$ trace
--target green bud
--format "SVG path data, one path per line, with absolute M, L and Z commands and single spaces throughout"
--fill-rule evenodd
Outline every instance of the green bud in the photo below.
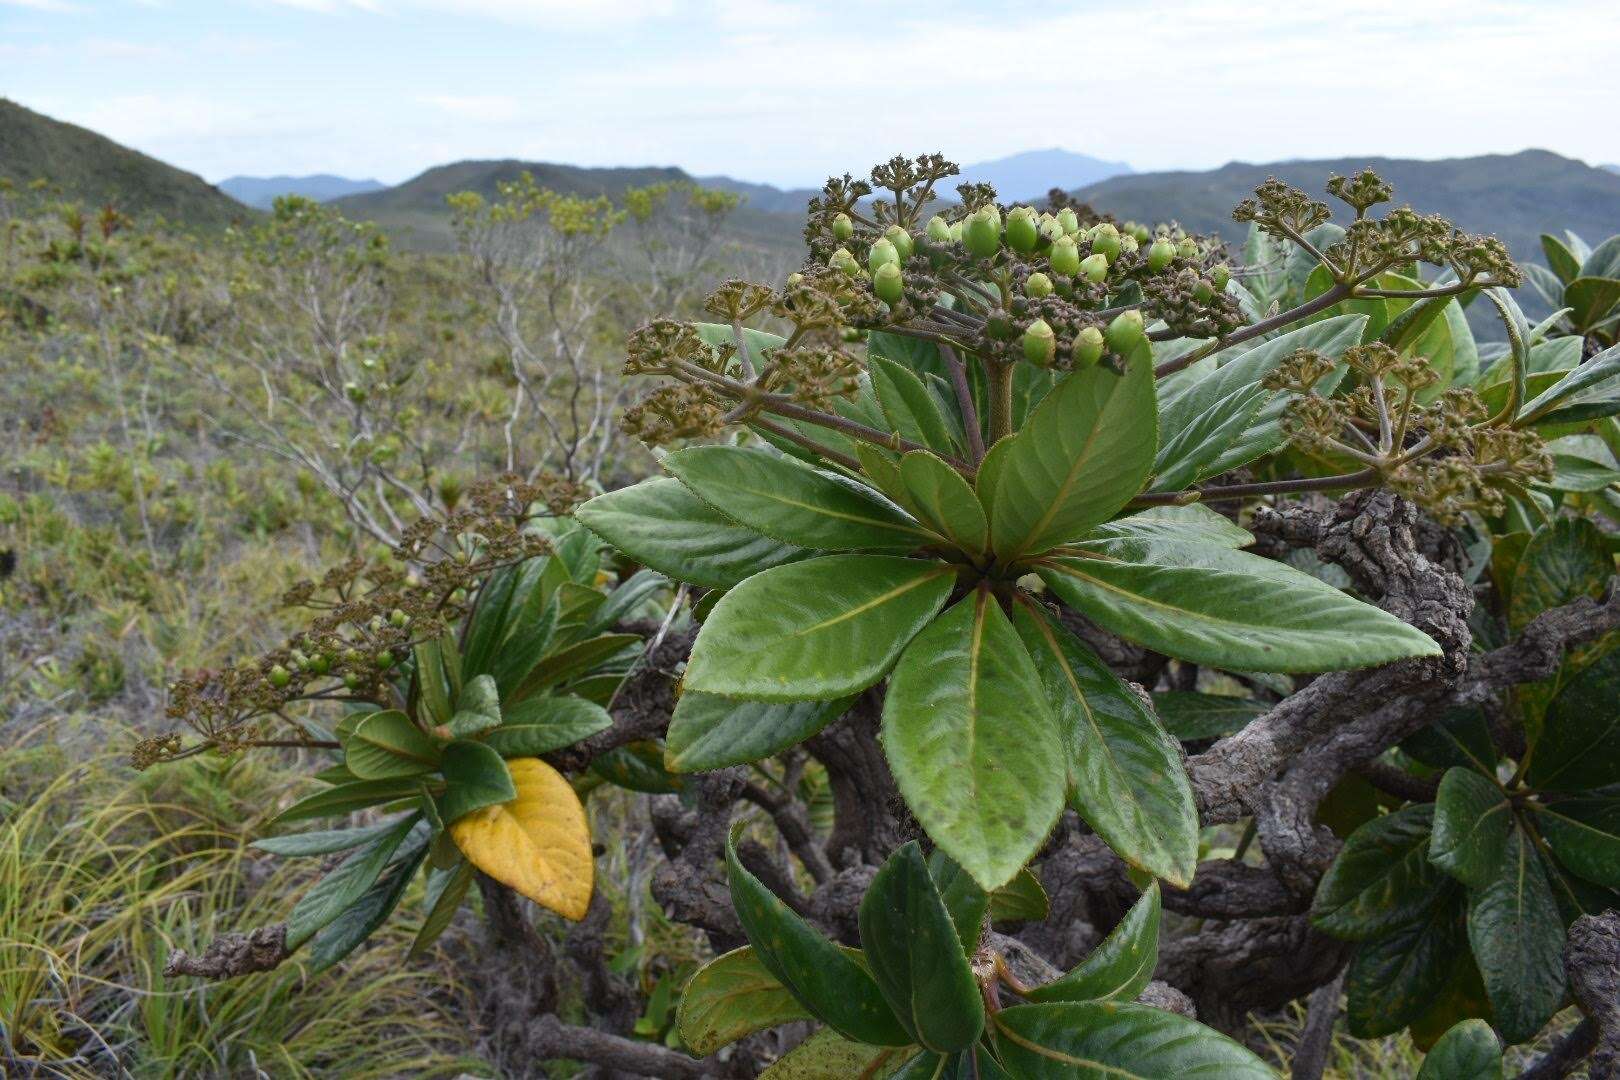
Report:
M 309 671 L 316 675 L 325 675 L 330 671 L 332 663 L 332 657 L 324 653 L 311 658 L 308 665 Z
M 396 628 L 404 628 L 409 622 L 409 616 L 401 609 L 395 608 L 390 612 L 389 619 L 390 624 Z
M 291 680 L 291 675 L 287 668 L 277 663 L 268 671 L 267 680 L 271 686 L 279 689 L 287 687 Z
M 1210 273 L 1211 279 L 1217 290 L 1224 292 L 1230 279 L 1230 269 L 1226 264 L 1222 263 L 1212 267 Z
M 881 238 L 873 243 L 869 251 L 868 266 L 874 273 L 880 266 L 891 264 L 898 266 L 900 259 L 899 253 L 895 245 L 886 238 Z
M 1094 230 L 1091 241 L 1093 253 L 1100 254 L 1110 262 L 1117 257 L 1121 249 L 1120 235 L 1117 229 L 1110 223 L 1103 223 Z
M 1148 250 L 1146 265 L 1150 272 L 1156 273 L 1164 269 L 1175 256 L 1175 247 L 1167 238 L 1160 238 L 1153 241 Z
M 1038 225 L 1035 213 L 1030 207 L 1020 206 L 1009 213 L 1006 224 L 1006 240 L 1009 247 L 1022 254 L 1029 254 L 1035 250 L 1039 239 Z
M 1050 242 L 1054 242 L 1061 237 L 1066 235 L 1061 225 L 1051 215 L 1043 215 L 1040 224 L 1040 235 Z
M 1054 289 L 1053 281 L 1045 273 L 1037 272 L 1029 275 L 1025 283 L 1025 290 L 1027 295 L 1033 298 L 1040 298 L 1050 295 Z
M 1001 229 L 999 212 L 993 206 L 986 206 L 970 215 L 963 226 L 962 233 L 962 241 L 969 253 L 979 258 L 990 258 L 999 250 L 1001 239 L 1000 235 Z
M 860 267 L 852 254 L 845 248 L 839 247 L 829 259 L 829 264 L 833 267 L 852 277 L 858 274 Z
M 912 256 L 914 249 L 914 241 L 908 230 L 897 224 L 893 224 L 885 231 L 884 236 L 895 248 L 902 264 Z
M 395 658 L 392 652 L 387 650 L 382 650 L 377 653 L 374 658 L 374 662 L 377 668 L 385 671 L 391 668 L 395 662 Z
M 1067 235 L 1072 236 L 1079 230 L 1079 222 L 1074 209 L 1065 207 L 1057 213 L 1055 219 Z
M 1185 237 L 1180 242 L 1177 247 L 1178 254 L 1184 259 L 1191 260 L 1196 259 L 1199 254 L 1198 244 L 1190 237 Z
M 1081 264 L 1078 248 L 1073 238 L 1069 236 L 1063 236 L 1054 242 L 1049 253 L 1049 259 L 1053 272 L 1065 277 L 1071 277 L 1079 272 Z
M 365 659 L 364 654 L 355 648 L 349 648 L 344 651 L 342 657 L 346 665 L 353 667 L 360 665 Z
M 1142 315 L 1138 309 L 1130 309 L 1117 316 L 1109 325 L 1104 335 L 1106 343 L 1110 351 L 1121 356 L 1126 355 L 1144 339 L 1144 327 Z
M 903 280 L 899 264 L 887 261 L 876 268 L 872 276 L 873 293 L 880 299 L 892 305 L 898 303 L 903 295 Z
M 351 691 L 357 691 L 361 689 L 365 686 L 365 680 L 361 678 L 358 674 L 351 673 L 344 676 L 343 681 L 345 687 Z
M 1139 244 L 1136 238 L 1128 233 L 1120 237 L 1120 245 L 1122 252 L 1129 253 L 1134 253 L 1139 249 Z
M 1086 257 L 1079 265 L 1079 272 L 1093 283 L 1101 283 L 1106 277 L 1109 265 L 1108 258 L 1099 252 Z
M 786 279 L 786 287 L 797 287 L 803 280 L 803 274 L 799 272 L 793 272 Z
M 1075 336 L 1071 353 L 1076 368 L 1085 368 L 1096 364 L 1102 356 L 1105 346 L 1104 334 L 1096 326 L 1087 326 Z
M 953 238 L 950 224 L 944 219 L 942 215 L 936 214 L 927 222 L 926 233 L 930 239 L 937 243 L 943 244 L 951 242 Z
M 1025 329 L 1022 340 L 1023 354 L 1028 361 L 1040 367 L 1050 366 L 1055 354 L 1055 336 L 1051 327 L 1043 319 L 1038 319 Z
M 862 333 L 858 328 L 852 327 L 843 327 L 840 332 L 842 340 L 847 343 L 858 343 L 864 339 Z
M 854 231 L 854 223 L 847 213 L 840 212 L 833 220 L 831 230 L 835 238 L 841 243 L 850 239 Z
M 1152 234 L 1150 229 L 1144 225 L 1134 222 L 1128 222 L 1126 228 L 1126 232 L 1137 240 L 1138 244 L 1148 242 Z

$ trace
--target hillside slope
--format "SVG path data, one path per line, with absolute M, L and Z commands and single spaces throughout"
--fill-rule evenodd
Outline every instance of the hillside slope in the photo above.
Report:
M 1099 209 L 1123 218 L 1152 222 L 1173 218 L 1194 230 L 1218 232 L 1232 240 L 1242 239 L 1247 227 L 1231 219 L 1232 208 L 1269 176 L 1276 176 L 1320 198 L 1330 173 L 1350 174 L 1369 164 L 1394 186 L 1397 204 L 1408 203 L 1421 211 L 1444 214 L 1464 230 L 1496 233 L 1520 260 L 1540 260 L 1539 234 L 1571 229 L 1593 243 L 1620 231 L 1620 176 L 1543 150 L 1528 150 L 1515 154 L 1429 161 L 1367 157 L 1251 164 L 1234 162 L 1209 172 L 1162 172 L 1118 176 L 1079 189 L 1075 194 Z M 1328 199 L 1342 224 L 1344 205 Z
M 382 190 L 387 186 L 374 179 L 356 180 L 329 174 L 314 174 L 303 176 L 280 175 L 268 177 L 233 176 L 219 182 L 218 188 L 235 199 L 249 206 L 267 210 L 272 207 L 275 198 L 285 195 L 299 195 L 321 203 L 345 196 Z
M 0 175 L 21 185 L 45 179 L 60 196 L 96 207 L 110 203 L 126 213 L 139 216 L 159 215 L 171 223 L 190 228 L 211 229 L 251 216 L 252 212 L 201 178 L 123 146 L 84 128 L 58 121 L 0 97 Z

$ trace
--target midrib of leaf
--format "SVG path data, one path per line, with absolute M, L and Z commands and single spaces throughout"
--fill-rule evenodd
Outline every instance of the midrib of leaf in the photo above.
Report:
M 1088 575 L 1070 566 L 1047 560 L 1042 560 L 1035 565 L 1043 565 L 1057 572 L 1081 579 L 1109 592 L 1130 598 L 1134 602 L 1189 618 L 1250 631 L 1256 629 L 1250 624 L 1240 623 L 1183 607 L 1179 607 L 1135 593 Z M 1218 570 L 1207 570 L 1210 576 L 1225 576 L 1225 572 Z M 1125 563 L 1120 565 L 1153 565 L 1140 563 Z
M 1495 814 L 1501 811 L 1506 811 L 1512 809 L 1505 800 L 1494 805 L 1476 818 L 1454 846 L 1447 850 L 1454 852 L 1458 850 L 1476 834 L 1485 822 Z
M 790 498 L 773 491 L 766 491 L 738 486 L 736 491 L 827 517 L 898 531 L 914 533 L 927 538 L 934 535 L 931 531 L 901 522 L 872 518 L 840 511 Z
M 927 584 L 941 576 L 946 571 L 938 570 L 927 574 L 913 581 L 894 588 L 888 592 L 830 618 L 801 630 L 793 631 L 788 637 L 802 637 L 848 620 L 876 607 L 889 602 L 911 590 Z
M 1553 772 L 1542 777 L 1540 783 L 1544 785 L 1554 780 L 1571 766 L 1586 757 L 1585 752 L 1566 754 L 1564 763 Z M 1588 750 L 1602 743 L 1620 724 L 1620 713 L 1617 713 L 1602 731 L 1585 744 L 1582 750 Z
M 970 642 L 968 686 L 969 725 L 967 743 L 967 760 L 971 762 L 977 735 L 978 717 L 978 675 L 981 657 L 983 629 L 986 617 L 986 603 L 989 593 L 981 588 L 975 595 L 974 629 Z M 971 784 L 976 799 L 978 778 L 976 772 L 971 777 Z
M 1098 411 L 1098 420 L 1087 435 L 1076 458 L 1070 467 L 1063 481 L 1044 514 L 1017 544 L 1009 555 L 1023 554 L 1029 543 L 1045 529 L 1055 517 L 1059 509 L 1077 483 L 1079 473 L 1089 462 L 1094 444 L 1103 425 L 1100 420 L 1119 385 L 1124 381 L 1117 380 Z M 998 491 L 997 502 L 1001 498 Z
M 1032 1052 L 1051 1060 L 1070 1065 L 1083 1066 L 1098 1070 L 1108 1075 L 1129 1078 L 1129 1080 L 1153 1080 L 1146 1075 L 1107 1064 L 1099 1061 L 1072 1056 L 1034 1042 L 1010 1030 L 994 1012 L 989 1015 L 995 1023 L 999 1033 L 1012 1042 Z

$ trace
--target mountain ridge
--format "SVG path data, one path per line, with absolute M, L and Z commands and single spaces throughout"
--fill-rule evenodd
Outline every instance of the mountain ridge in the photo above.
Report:
M 348 195 L 361 194 L 382 190 L 388 186 L 373 178 L 354 179 L 328 173 L 298 175 L 283 175 L 264 177 L 234 175 L 218 182 L 217 188 L 243 204 L 262 210 L 269 210 L 278 196 L 297 195 L 325 202 Z

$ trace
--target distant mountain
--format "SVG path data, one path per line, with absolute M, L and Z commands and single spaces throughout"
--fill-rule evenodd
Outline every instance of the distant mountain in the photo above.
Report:
M 1539 234 L 1571 229 L 1593 243 L 1620 230 L 1620 176 L 1540 149 L 1513 154 L 1430 161 L 1365 157 L 1252 164 L 1233 162 L 1209 172 L 1163 172 L 1118 176 L 1080 188 L 1075 194 L 1101 211 L 1147 223 L 1173 219 L 1194 230 L 1219 233 L 1234 242 L 1243 238 L 1247 227 L 1231 219 L 1232 208 L 1269 176 L 1276 176 L 1320 198 L 1330 173 L 1348 174 L 1370 165 L 1394 186 L 1396 203 L 1447 216 L 1464 230 L 1495 233 L 1519 260 L 1540 260 Z M 1337 215 L 1343 206 L 1328 198 Z
M 260 209 L 270 209 L 276 198 L 285 195 L 298 195 L 320 202 L 325 202 L 348 195 L 360 194 L 382 190 L 387 186 L 374 179 L 356 180 L 329 174 L 316 174 L 304 176 L 286 176 L 262 177 L 234 176 L 220 182 L 217 187 L 243 204 Z
M 746 207 L 768 213 L 790 214 L 798 216 L 803 214 L 810 199 L 820 194 L 820 189 L 799 188 L 783 189 L 767 184 L 742 181 L 725 176 L 707 176 L 695 178 L 697 182 L 707 188 L 729 192 L 742 196 Z
M 1603 170 L 1613 173 L 1620 174 L 1620 164 L 1604 164 L 1597 167 Z
M 160 215 L 169 222 L 186 227 L 212 229 L 252 215 L 243 206 L 201 178 L 116 143 L 89 130 L 44 116 L 5 98 L 0 98 L 0 176 L 21 184 L 43 179 L 61 197 L 96 207 L 110 203 L 129 215 Z
M 1119 176 L 1133 174 L 1131 166 L 1122 162 L 1112 162 L 1056 148 L 1046 150 L 1030 151 L 962 167 L 961 176 L 952 180 L 948 190 L 954 200 L 954 184 L 966 182 L 987 182 L 993 184 L 1002 202 L 1030 201 L 1045 197 L 1053 187 L 1071 190 Z

